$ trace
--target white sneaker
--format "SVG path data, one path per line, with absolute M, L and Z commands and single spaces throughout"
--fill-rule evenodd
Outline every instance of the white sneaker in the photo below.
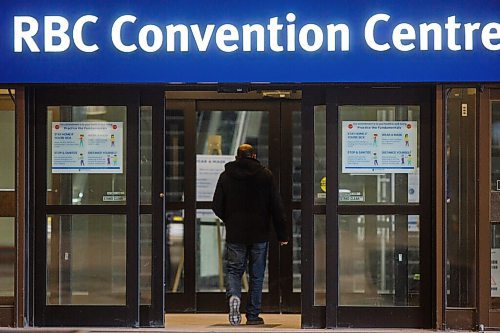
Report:
M 240 304 L 241 302 L 239 297 L 232 295 L 229 299 L 229 321 L 231 325 L 235 326 L 240 324 L 241 323 Z

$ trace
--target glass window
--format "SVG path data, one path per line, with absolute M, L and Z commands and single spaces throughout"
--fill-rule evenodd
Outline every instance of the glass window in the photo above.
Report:
M 258 160 L 267 168 L 269 163 L 269 116 L 267 111 L 199 111 L 197 122 L 197 146 L 196 150 L 197 158 L 197 201 L 212 201 L 214 191 L 219 175 L 224 169 L 224 164 L 234 160 L 239 146 L 244 143 L 251 144 L 256 151 Z M 225 290 L 224 283 L 223 263 L 225 244 L 225 228 L 223 224 L 211 210 L 202 209 L 197 211 L 197 291 L 220 292 Z M 246 273 L 242 279 L 242 290 L 248 290 L 248 279 Z M 268 271 L 266 266 L 263 291 L 268 291 Z
M 15 190 L 15 114 L 13 102 L 9 100 L 1 100 L 5 97 L 0 94 L 0 130 L 2 141 L 2 157 L 0 160 L 0 190 L 9 190 L 11 191 Z
M 301 123 L 301 111 L 293 111 L 292 114 L 292 179 L 292 196 L 293 201 L 301 201 L 301 150 L 302 139 L 301 134 L 302 134 Z
M 165 122 L 166 133 L 165 138 L 166 149 L 165 153 L 166 165 L 165 171 L 166 175 L 166 202 L 180 202 L 184 201 L 184 118 L 184 114 L 182 110 L 169 110 L 167 112 Z
M 326 306 L 326 215 L 314 215 L 314 306 Z
M 16 149 L 15 132 L 16 128 L 15 123 L 15 91 L 12 89 L 0 89 L 0 127 L 2 150 L 2 157 L 0 160 L 0 190 L 4 197 L 15 196 L 16 185 Z M 11 200 L 3 201 L 0 200 L 0 207 L 4 214 L 0 219 L 0 298 L 5 297 L 0 305 L 5 304 L 12 305 L 14 301 L 15 269 L 16 254 L 15 241 L 15 206 Z
M 293 292 L 301 292 L 301 233 L 302 219 L 301 210 L 292 210 L 292 231 L 293 259 Z
M 14 297 L 14 276 L 16 252 L 15 249 L 15 218 L 11 217 L 0 217 L 0 297 Z
M 204 292 L 225 292 L 224 277 L 224 266 L 225 236 L 226 238 L 225 228 L 222 221 L 216 217 L 212 210 L 204 209 L 199 209 L 197 212 L 197 239 L 196 243 L 197 267 L 197 291 Z M 264 277 L 263 292 L 268 292 L 268 259 L 266 259 L 266 269 Z M 248 291 L 248 277 L 246 272 L 242 278 L 242 291 Z
M 446 97 L 446 134 L 445 138 L 446 156 L 446 177 L 445 181 L 446 193 L 446 261 L 447 293 L 447 306 L 472 308 L 476 306 L 476 236 L 477 232 L 476 219 L 476 181 L 477 177 L 476 168 L 476 122 L 475 118 L 476 100 L 476 89 L 459 88 L 448 90 Z M 468 110 L 463 114 L 463 109 Z
M 419 262 L 419 216 L 391 215 L 339 215 L 339 305 L 352 306 L 419 306 L 420 275 Z
M 165 255 L 165 277 L 166 279 L 165 284 L 168 292 L 176 293 L 177 292 L 184 292 L 184 210 L 180 210 L 176 211 L 166 211 L 166 234 L 165 238 L 167 243 L 165 247 L 166 254 Z
M 225 228 L 222 221 L 216 217 L 212 210 L 197 210 L 197 254 L 197 291 L 224 291 L 223 258 L 223 253 L 225 246 Z
M 494 193 L 500 192 L 500 101 L 492 101 L 491 104 L 492 123 L 491 144 L 491 190 Z
M 314 204 L 326 204 L 326 105 L 320 105 L 318 106 L 314 106 L 314 178 Z
M 496 309 L 500 308 L 500 223 L 493 223 L 491 226 L 492 237 L 491 242 L 492 246 L 491 247 L 491 308 Z
M 204 111 L 198 112 L 197 135 L 197 154 L 222 155 L 235 156 L 239 145 L 246 143 L 251 144 L 257 152 L 257 158 L 264 166 L 268 167 L 269 161 L 268 151 L 269 149 L 269 121 L 268 112 L 264 111 Z
M 47 205 L 83 205 L 106 204 L 126 204 L 126 140 L 127 136 L 126 119 L 127 108 L 123 106 L 48 106 L 47 147 Z
M 141 204 L 151 204 L 152 186 L 152 142 L 153 138 L 152 127 L 152 106 L 141 106 L 140 113 L 140 176 L 140 196 Z
M 47 217 L 47 286 L 46 305 L 126 305 L 126 221 L 126 215 L 52 215 Z
M 151 304 L 151 294 L 152 292 L 151 287 L 152 265 L 152 215 L 148 214 L 141 214 L 140 219 L 140 289 L 140 300 L 141 304 Z
M 419 202 L 419 151 L 420 143 L 419 126 L 420 106 L 390 105 L 369 106 L 365 105 L 344 105 L 339 107 L 339 204 L 410 204 Z
M 491 137 L 492 137 L 491 148 L 491 224 L 491 278 L 491 309 L 500 309 L 500 224 L 500 101 L 491 101 L 491 108 L 492 130 Z
M 269 151 L 268 140 L 269 127 L 268 112 L 262 111 L 205 111 L 198 113 L 197 136 L 197 180 L 197 201 L 212 201 L 213 195 L 218 178 L 220 174 L 224 169 L 225 163 L 235 160 L 235 155 L 240 144 L 247 143 L 252 145 L 256 151 L 257 157 L 261 164 L 267 167 L 269 162 L 268 151 Z

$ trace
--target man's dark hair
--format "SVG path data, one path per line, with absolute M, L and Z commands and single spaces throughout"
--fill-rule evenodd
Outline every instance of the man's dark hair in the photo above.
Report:
M 256 153 L 254 147 L 249 144 L 243 144 L 239 146 L 237 152 L 237 156 L 236 156 L 238 159 L 243 158 L 255 158 Z

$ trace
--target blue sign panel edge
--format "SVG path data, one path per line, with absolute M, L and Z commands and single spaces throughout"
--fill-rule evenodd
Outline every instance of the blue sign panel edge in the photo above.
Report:
M 347 0 L 329 1 L 256 1 L 249 3 L 230 1 L 205 2 L 190 0 L 182 1 L 156 0 L 145 5 L 139 2 L 110 0 L 105 2 L 95 0 L 77 3 L 66 0 L 57 0 L 46 3 L 31 1 L 4 4 L 4 10 L 0 15 L 0 83 L 205 83 L 228 82 L 315 83 L 500 82 L 500 22 L 500 1 L 484 1 L 480 3 L 469 1 L 428 1 L 416 4 L 408 2 Z

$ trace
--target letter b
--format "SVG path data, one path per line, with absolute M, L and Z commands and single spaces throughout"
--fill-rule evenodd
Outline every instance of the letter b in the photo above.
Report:
M 45 31 L 44 32 L 45 52 L 61 52 L 65 51 L 69 48 L 70 44 L 70 38 L 67 33 L 69 27 L 69 23 L 67 19 L 61 16 L 46 16 L 44 22 Z M 54 43 L 56 38 L 60 40 L 58 44 Z M 55 28 L 54 25 L 58 25 L 58 28 Z

